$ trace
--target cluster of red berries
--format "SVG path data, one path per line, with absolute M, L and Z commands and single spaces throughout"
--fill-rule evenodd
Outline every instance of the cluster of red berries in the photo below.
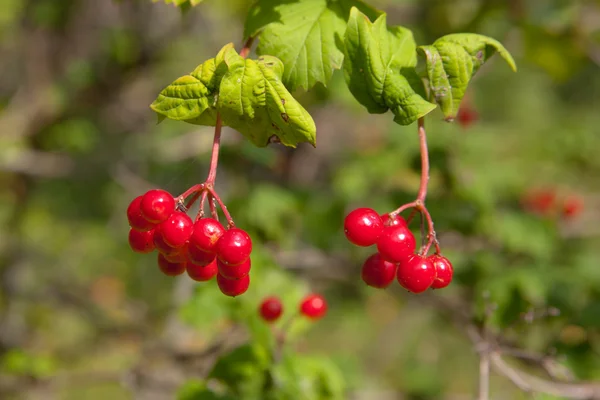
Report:
M 533 189 L 526 193 L 521 200 L 522 207 L 525 211 L 542 216 L 559 216 L 565 219 L 571 219 L 576 217 L 583 211 L 584 207 L 583 199 L 579 196 L 575 194 L 571 194 L 563 197 L 559 196 L 558 191 L 552 188 L 547 188 L 543 189 Z
M 158 250 L 158 266 L 165 275 L 176 276 L 187 272 L 190 278 L 196 281 L 207 281 L 217 277 L 217 283 L 222 293 L 229 296 L 237 296 L 246 292 L 249 286 L 250 278 L 252 242 L 249 236 L 244 230 L 233 227 L 226 229 L 218 220 L 211 218 L 199 218 L 194 222 L 181 208 L 171 194 L 163 190 L 155 189 L 133 199 L 127 210 L 128 221 L 131 228 L 129 234 L 129 244 L 133 251 L 140 253 L 148 253 Z
M 453 272 L 453 267 L 448 259 L 438 254 L 428 256 L 415 253 L 416 247 L 416 239 L 408 227 L 406 220 L 400 216 L 387 214 L 380 216 L 375 210 L 368 208 L 358 208 L 349 213 L 345 218 L 344 229 L 346 236 L 350 242 L 356 245 L 366 247 L 376 244 L 378 252 L 371 255 L 364 263 L 362 269 L 362 279 L 367 285 L 377 288 L 387 288 L 396 277 L 401 286 L 413 293 L 420 293 L 425 291 L 429 288 L 440 289 L 449 285 L 452 280 Z
M 322 318 L 327 313 L 327 303 L 323 296 L 316 294 L 309 294 L 300 302 L 299 312 L 306 317 L 310 319 L 315 320 Z M 279 318 L 283 313 L 283 305 L 278 297 L 266 297 L 259 307 L 259 313 L 262 319 L 268 322 L 273 322 L 279 319 Z

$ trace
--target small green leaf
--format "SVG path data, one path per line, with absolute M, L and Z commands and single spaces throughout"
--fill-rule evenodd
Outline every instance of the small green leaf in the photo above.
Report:
M 257 61 L 243 58 L 232 48 L 225 55 L 225 62 L 229 69 L 222 79 L 218 101 L 218 108 L 224 123 L 240 132 L 258 147 L 264 147 L 276 137 L 284 145 L 293 147 L 302 142 L 309 142 L 314 146 L 316 142 L 316 128 L 313 120 L 309 113 L 297 102 L 282 83 L 281 78 L 284 69 L 283 64 L 279 59 L 269 56 L 262 56 Z
M 350 9 L 355 6 L 375 19 L 380 13 L 359 0 L 310 0 L 296 1 L 258 0 L 248 14 L 245 26 L 245 37 L 256 36 L 260 31 L 260 41 L 257 47 L 257 54 L 277 56 L 285 66 L 282 82 L 292 91 L 299 87 L 308 89 L 320 82 L 326 85 L 335 70 L 341 67 L 343 59 L 342 39 Z
M 439 104 L 446 119 L 451 122 L 455 117 L 470 80 L 484 63 L 497 52 L 504 58 L 511 68 L 516 72 L 516 65 L 511 55 L 500 42 L 486 36 L 475 34 L 462 33 L 442 36 L 431 45 L 418 47 L 418 53 L 425 58 L 426 66 L 426 74 L 429 81 L 430 96 Z
M 407 29 L 400 27 L 387 28 L 386 15 L 382 14 L 373 24 L 359 9 L 352 8 L 344 40 L 345 46 L 344 73 L 349 89 L 356 99 L 371 113 L 384 113 L 389 109 L 394 113 L 396 122 L 402 125 L 407 125 L 432 111 L 436 106 L 423 98 L 424 88 L 415 70 L 416 60 L 416 45 L 411 32 Z
M 175 120 L 182 120 L 194 124 L 215 126 L 216 117 L 215 103 L 220 81 L 228 66 L 223 61 L 224 52 L 234 47 L 231 43 L 222 48 L 215 58 L 210 59 L 201 64 L 189 74 L 179 78 L 160 92 L 157 98 L 150 106 L 155 112 L 164 117 Z M 162 119 L 159 115 L 159 124 Z

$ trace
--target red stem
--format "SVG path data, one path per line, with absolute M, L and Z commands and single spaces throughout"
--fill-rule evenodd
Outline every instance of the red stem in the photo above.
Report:
M 239 54 L 241 57 L 246 58 L 248 55 L 251 49 L 252 45 L 254 41 L 254 37 L 252 36 L 250 36 L 244 44 Z
M 213 188 L 208 188 L 207 190 L 220 207 L 222 210 L 224 215 L 228 222 L 228 227 L 231 228 L 235 226 L 234 222 L 230 214 L 227 209 L 227 208 Z
M 426 132 L 424 126 L 424 118 L 418 118 L 418 130 L 420 143 L 421 163 L 421 178 L 419 190 L 417 197 L 418 202 L 424 203 L 427 195 L 427 191 L 429 178 L 429 159 L 427 141 L 426 136 Z
M 215 181 L 219 155 L 220 143 L 221 135 L 222 121 L 219 113 L 217 113 L 215 129 L 211 158 L 209 173 L 205 183 L 207 186 L 213 186 Z
M 211 195 L 208 196 L 209 205 L 211 212 L 211 214 L 212 218 L 218 221 L 218 214 L 217 209 L 215 203 L 214 197 Z

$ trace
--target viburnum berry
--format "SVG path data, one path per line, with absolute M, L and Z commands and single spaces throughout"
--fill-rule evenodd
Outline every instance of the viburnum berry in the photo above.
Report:
M 153 242 L 154 230 L 146 231 L 139 231 L 131 228 L 129 232 L 129 236 L 128 238 L 129 244 L 132 250 L 139 253 L 148 253 L 152 252 L 156 248 Z
M 176 211 L 169 216 L 165 221 L 160 224 L 160 229 L 164 242 L 168 245 L 174 248 L 182 247 L 190 238 L 194 230 L 194 224 L 190 217 L 185 213 L 180 211 Z
M 381 215 L 381 219 L 382 219 L 384 226 L 405 226 L 407 227 L 408 225 L 406 221 L 402 216 L 398 215 L 396 215 L 393 219 L 390 214 L 383 214 L 385 215 Z
M 458 122 L 463 128 L 467 128 L 471 125 L 478 120 L 479 116 L 476 110 L 468 106 L 464 105 L 458 109 L 456 118 Z
M 368 208 L 358 208 L 349 213 L 346 217 L 344 223 L 344 231 L 347 238 L 353 244 L 366 247 L 375 244 L 382 233 L 383 229 L 383 222 L 380 216 L 375 210 Z
M 383 259 L 379 253 L 375 253 L 368 257 L 364 263 L 362 269 L 362 280 L 368 285 L 377 288 L 385 288 L 389 286 L 396 276 L 397 265 Z
M 154 232 L 153 238 L 153 242 L 157 250 L 161 253 L 168 256 L 172 256 L 180 252 L 181 248 L 175 248 L 166 243 L 163 237 L 160 228 L 162 226 L 158 225 L 153 232 Z
M 384 260 L 394 263 L 399 263 L 414 253 L 416 246 L 416 241 L 414 236 L 407 226 L 400 225 L 391 226 L 385 227 L 381 236 L 377 242 L 377 249 Z
M 416 293 L 421 293 L 427 290 L 433 283 L 436 277 L 435 267 L 429 259 L 418 255 L 414 254 L 398 264 L 397 279 L 401 286 L 411 292 Z
M 246 276 L 250 272 L 251 268 L 251 258 L 249 257 L 248 259 L 240 264 L 236 265 L 229 265 L 222 262 L 221 260 L 217 259 L 217 265 L 219 273 L 224 277 L 228 279 L 240 279 Z
M 202 218 L 195 222 L 193 229 L 193 233 L 190 239 L 190 244 L 206 252 L 216 252 L 216 247 L 219 240 L 225 232 L 223 225 L 218 221 L 212 218 Z
M 326 301 L 323 296 L 316 294 L 310 294 L 303 299 L 300 305 L 300 313 L 309 318 L 314 320 L 322 318 L 326 314 L 327 310 L 327 305 Z
M 565 199 L 562 208 L 562 216 L 565 218 L 572 218 L 577 216 L 583 211 L 584 205 L 582 198 L 577 196 L 571 195 Z
M 176 276 L 181 274 L 185 272 L 186 268 L 186 262 L 171 262 L 167 260 L 164 255 L 159 253 L 158 258 L 158 265 L 160 269 L 165 275 L 170 276 Z
M 205 266 L 213 262 L 216 258 L 216 254 L 211 252 L 207 252 L 201 249 L 190 243 L 187 250 L 188 254 L 188 259 L 193 263 L 199 265 L 203 265 Z
M 138 196 L 130 203 L 127 209 L 127 216 L 130 227 L 136 230 L 141 231 L 147 231 L 152 230 L 155 226 L 155 224 L 147 220 L 141 213 L 140 207 L 142 200 L 143 196 Z
M 166 220 L 175 210 L 175 201 L 172 195 L 166 191 L 158 189 L 154 189 L 147 192 L 143 195 L 140 207 L 141 213 L 144 218 L 150 222 L 157 224 Z
M 264 299 L 259 308 L 259 313 L 263 320 L 269 322 L 273 322 L 277 320 L 281 316 L 283 312 L 283 305 L 278 297 L 268 297 Z
M 218 274 L 218 270 L 215 259 L 214 261 L 205 266 L 196 264 L 189 262 L 186 265 L 186 270 L 189 277 L 194 280 L 202 282 L 211 280 Z
M 229 265 L 237 265 L 242 263 L 247 260 L 251 253 L 252 249 L 252 242 L 250 237 L 244 230 L 237 228 L 231 228 L 224 233 L 219 240 L 216 247 L 218 259 L 223 263 Z
M 223 294 L 233 297 L 238 296 L 246 292 L 249 286 L 250 282 L 250 275 L 246 275 L 246 276 L 240 279 L 228 279 L 224 277 L 219 273 L 217 275 L 217 283 L 219 288 Z
M 553 189 L 536 189 L 529 192 L 525 194 L 521 201 L 524 209 L 530 212 L 542 215 L 547 215 L 551 213 L 554 208 L 556 204 L 557 192 Z
M 451 263 L 447 258 L 440 255 L 435 254 L 428 257 L 429 261 L 433 264 L 436 273 L 436 277 L 434 281 L 431 286 L 431 288 L 436 289 L 441 289 L 447 287 L 451 283 L 453 276 L 453 267 Z
M 167 254 L 162 253 L 168 261 L 173 262 L 185 262 L 189 261 L 187 245 L 184 245 L 186 246 L 176 249 L 175 249 L 171 252 Z

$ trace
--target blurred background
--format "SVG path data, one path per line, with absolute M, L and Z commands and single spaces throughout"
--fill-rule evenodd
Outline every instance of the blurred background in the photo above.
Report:
M 206 1 L 185 14 L 171 5 L 148 1 L 40 0 L 4 0 L 0 5 L 0 399 L 170 399 L 187 379 L 204 377 L 219 350 L 249 340 L 262 329 L 255 310 L 263 296 L 280 295 L 291 314 L 301 296 L 312 290 L 325 294 L 331 308 L 327 317 L 315 324 L 301 323 L 292 346 L 300 353 L 326 356 L 345 381 L 348 399 L 472 399 L 479 384 L 479 347 L 466 328 L 478 328 L 485 322 L 494 337 L 514 350 L 509 364 L 538 377 L 569 381 L 600 379 L 600 1 L 554 0 L 373 1 L 373 5 L 388 12 L 388 23 L 412 28 L 418 44 L 429 44 L 444 33 L 477 32 L 499 39 L 514 55 L 520 70 L 515 74 L 497 57 L 480 70 L 471 86 L 457 123 L 444 123 L 438 110 L 426 118 L 432 167 L 428 202 L 444 253 L 455 265 L 455 280 L 449 288 L 422 296 L 409 295 L 394 284 L 386 292 L 365 287 L 360 278 L 361 264 L 373 250 L 353 247 L 344 239 L 342 219 L 353 208 L 369 205 L 383 214 L 414 198 L 419 183 L 419 158 L 416 126 L 394 125 L 391 114 L 371 116 L 351 97 L 339 72 L 328 86 L 296 94 L 316 120 L 319 147 L 258 149 L 226 128 L 216 186 L 238 225 L 249 231 L 255 241 L 251 290 L 239 299 L 224 298 L 213 284 L 195 284 L 185 277 L 173 279 L 160 274 L 154 257 L 135 254 L 128 248 L 126 208 L 132 198 L 156 186 L 177 194 L 206 178 L 213 129 L 169 121 L 158 125 L 149 105 L 163 87 L 212 56 L 228 41 L 240 48 L 248 0 Z M 502 374 L 491 373 L 493 399 L 549 399 L 557 397 L 524 394 Z

